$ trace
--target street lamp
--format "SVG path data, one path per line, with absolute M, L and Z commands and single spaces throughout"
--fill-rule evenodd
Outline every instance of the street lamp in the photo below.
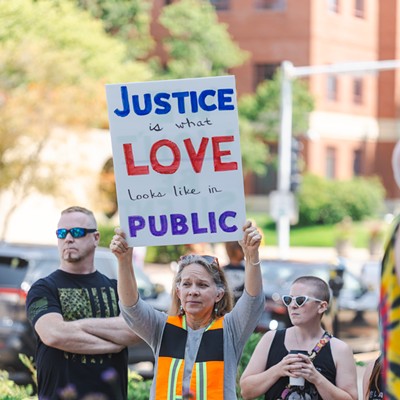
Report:
M 400 60 L 384 60 L 380 61 L 373 61 L 355 62 L 337 63 L 326 65 L 296 67 L 289 61 L 283 61 L 281 65 L 281 72 L 282 76 L 281 87 L 281 103 L 280 126 L 280 134 L 278 152 L 278 188 L 276 196 L 283 201 L 278 201 L 281 205 L 277 217 L 278 249 L 280 258 L 284 259 L 288 258 L 289 253 L 290 233 L 290 214 L 294 211 L 289 208 L 292 203 L 291 199 L 290 186 L 291 151 L 292 141 L 292 79 L 300 77 L 304 77 L 319 74 L 361 74 L 374 73 L 383 70 L 391 70 L 400 68 Z

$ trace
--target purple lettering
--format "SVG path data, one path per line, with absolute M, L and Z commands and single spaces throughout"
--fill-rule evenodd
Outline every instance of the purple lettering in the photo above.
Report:
M 184 235 L 189 232 L 195 235 L 208 234 L 206 233 L 215 234 L 218 230 L 229 233 L 237 232 L 238 228 L 233 222 L 229 222 L 229 218 L 235 218 L 238 214 L 234 211 L 229 210 L 220 214 L 219 217 L 213 212 L 208 212 L 208 221 L 206 221 L 204 226 L 201 226 L 199 219 L 199 213 L 194 212 L 190 214 L 190 220 L 183 214 L 151 215 L 146 218 L 138 215 L 129 216 L 128 221 L 130 237 L 138 237 L 138 231 L 147 228 L 150 234 L 157 238 L 168 234 L 175 235 Z M 146 194 L 139 197 L 150 196 Z
M 233 218 L 236 216 L 236 212 L 232 211 L 225 211 L 227 212 L 223 212 L 219 218 L 219 224 L 221 228 L 224 232 L 234 232 L 238 230 L 237 226 L 235 225 L 229 226 L 225 223 L 226 219 L 230 217 Z
M 160 215 L 160 223 L 161 225 L 160 230 L 157 230 L 155 218 L 155 216 L 149 216 L 149 226 L 151 234 L 158 237 L 159 236 L 163 236 L 167 233 L 168 229 L 168 224 L 166 215 Z
M 187 219 L 184 215 L 180 214 L 172 214 L 170 215 L 171 223 L 171 230 L 173 235 L 182 235 L 187 233 L 189 229 L 187 225 Z
M 130 235 L 131 237 L 135 237 L 137 236 L 136 233 L 137 231 L 143 229 L 145 226 L 145 219 L 140 216 L 130 216 L 128 219 Z
M 210 230 L 211 233 L 215 233 L 217 232 L 217 228 L 215 214 L 214 212 L 209 212 L 208 216 L 209 220 Z
M 193 231 L 194 235 L 195 234 L 207 233 L 207 228 L 200 228 L 199 225 L 198 214 L 196 213 L 192 213 L 191 216 Z

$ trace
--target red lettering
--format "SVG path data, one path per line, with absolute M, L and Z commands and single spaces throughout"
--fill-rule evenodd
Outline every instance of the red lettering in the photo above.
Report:
M 153 144 L 150 153 L 150 158 L 151 164 L 155 172 L 162 174 L 172 174 L 176 172 L 180 165 L 181 157 L 179 149 L 177 145 L 171 141 L 166 139 L 163 139 Z M 173 162 L 169 165 L 164 165 L 160 164 L 157 158 L 157 151 L 163 146 L 169 147 L 172 152 L 173 156 Z
M 145 175 L 149 174 L 149 167 L 147 166 L 137 166 L 135 165 L 133 152 L 131 144 L 123 144 L 124 156 L 125 154 L 125 159 L 127 170 L 128 175 Z
M 205 155 L 207 145 L 209 140 L 207 137 L 203 137 L 197 153 L 196 152 L 194 148 L 190 138 L 189 139 L 185 139 L 184 142 L 186 148 L 193 168 L 196 173 L 202 172 L 201 171 Z
M 233 162 L 225 162 L 227 163 L 222 162 L 221 157 L 231 155 L 231 150 L 220 150 L 219 144 L 224 142 L 231 142 L 235 139 L 233 135 L 230 136 L 218 136 L 212 138 L 213 153 L 214 163 L 214 169 L 217 173 L 217 171 L 222 171 L 237 170 L 238 166 L 237 162 L 231 161 Z
M 150 150 L 150 163 L 153 170 L 160 174 L 173 174 L 179 169 L 181 161 L 181 153 L 177 144 L 167 139 L 157 141 L 153 144 Z M 214 171 L 218 172 L 234 170 L 238 170 L 238 163 L 234 161 L 228 162 L 223 162 L 221 158 L 231 155 L 231 150 L 221 150 L 220 143 L 234 142 L 234 135 L 229 136 L 222 136 L 212 137 L 212 147 L 213 153 Z M 193 169 L 197 173 L 201 173 L 204 162 L 205 155 L 209 141 L 209 137 L 203 137 L 197 151 L 196 151 L 190 138 L 184 139 L 183 141 Z M 123 144 L 123 148 L 128 176 L 137 175 L 149 175 L 149 165 L 136 166 L 133 153 L 132 144 Z M 166 147 L 172 152 L 172 160 L 169 165 L 164 165 L 160 163 L 157 154 L 162 147 Z

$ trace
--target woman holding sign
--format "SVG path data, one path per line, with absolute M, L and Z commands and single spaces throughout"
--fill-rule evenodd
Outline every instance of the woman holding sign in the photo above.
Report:
M 154 380 L 151 389 L 150 399 L 164 400 L 162 399 L 231 400 L 236 399 L 236 377 L 237 367 L 244 345 L 255 328 L 263 309 L 264 301 L 260 268 L 259 251 L 261 236 L 256 228 L 248 220 L 243 228 L 244 235 L 241 243 L 246 257 L 245 274 L 245 291 L 233 309 L 232 296 L 223 271 L 220 267 L 216 258 L 211 256 L 189 255 L 181 257 L 173 285 L 173 302 L 171 315 L 159 312 L 140 299 L 132 264 L 132 248 L 128 247 L 124 233 L 118 228 L 109 247 L 119 260 L 118 289 L 122 314 L 131 329 L 145 340 L 153 350 L 156 359 Z

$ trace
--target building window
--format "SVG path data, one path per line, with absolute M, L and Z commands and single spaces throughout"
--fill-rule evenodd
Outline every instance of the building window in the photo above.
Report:
M 362 172 L 362 151 L 359 149 L 358 149 L 354 151 L 353 168 L 353 172 L 354 176 L 360 176 Z
M 360 78 L 355 78 L 353 82 L 353 100 L 355 104 L 362 104 L 363 102 L 363 80 Z
M 328 10 L 335 13 L 339 13 L 339 0 L 327 0 L 327 2 Z
M 286 9 L 286 0 L 254 0 L 254 5 L 256 9 L 261 9 L 275 11 L 282 11 Z
M 230 7 L 230 0 L 210 0 L 210 2 L 214 7 L 217 11 L 220 10 L 228 10 Z
M 327 99 L 332 101 L 336 101 L 338 96 L 337 91 L 338 93 L 338 83 L 337 76 L 331 75 L 330 74 L 327 78 Z
M 365 7 L 364 0 L 355 0 L 354 15 L 359 18 L 364 18 L 365 14 Z
M 273 63 L 269 64 L 256 64 L 254 68 L 254 89 L 256 89 L 258 85 L 264 81 L 265 80 L 272 80 L 276 71 L 280 67 L 280 63 Z
M 335 174 L 336 168 L 336 149 L 332 147 L 327 147 L 326 152 L 326 178 L 329 179 L 335 179 L 336 173 Z

